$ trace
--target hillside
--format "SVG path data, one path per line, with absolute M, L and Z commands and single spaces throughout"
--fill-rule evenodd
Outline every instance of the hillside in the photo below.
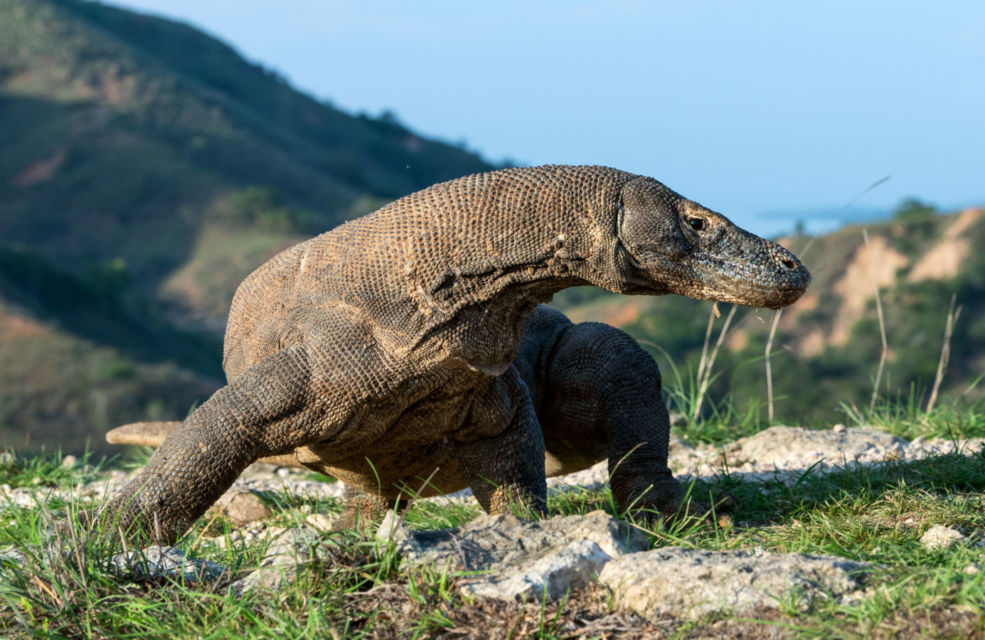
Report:
M 79 0 L 0 0 L 0 339 L 0 445 L 29 451 L 43 445 L 77 453 L 88 441 L 99 450 L 104 429 L 135 419 L 179 419 L 221 384 L 220 339 L 230 298 L 242 278 L 278 250 L 432 183 L 492 167 L 467 150 L 420 137 L 391 117 L 352 116 L 297 92 L 275 74 L 245 60 L 230 47 L 187 25 Z M 781 316 L 771 358 L 777 422 L 817 426 L 849 420 L 845 407 L 867 409 L 882 345 L 872 293 L 881 288 L 890 352 L 878 397 L 922 400 L 934 379 L 951 295 L 963 309 L 954 331 L 951 363 L 943 384 L 948 401 L 981 395 L 974 383 L 985 367 L 985 258 L 975 248 L 985 244 L 985 217 L 979 209 L 943 215 L 910 201 L 888 222 L 868 225 L 870 244 L 866 249 L 859 225 L 817 238 L 785 238 L 815 274 L 809 293 Z M 562 292 L 554 302 L 577 320 L 602 320 L 626 329 L 654 351 L 679 411 L 689 404 L 711 305 L 674 297 L 633 298 L 580 289 Z M 739 309 L 715 364 L 704 416 L 721 406 L 735 412 L 717 422 L 761 427 L 766 418 L 765 348 L 773 312 Z
M 432 183 L 492 168 L 474 153 L 417 135 L 391 117 L 352 116 L 298 92 L 275 74 L 245 60 L 230 47 L 189 26 L 94 3 L 71 0 L 0 0 L 0 265 L 0 443 L 29 449 L 40 442 L 73 450 L 82 448 L 86 435 L 122 421 L 152 416 L 179 417 L 220 383 L 219 341 L 229 300 L 240 279 L 278 250 Z
M 953 330 L 951 359 L 942 387 L 953 401 L 980 397 L 982 390 L 973 385 L 985 369 L 985 258 L 977 248 L 985 245 L 985 209 L 971 209 L 942 216 L 918 202 L 905 202 L 889 222 L 850 226 L 825 236 L 784 238 L 780 241 L 800 256 L 815 278 L 803 299 L 782 312 L 771 353 L 776 416 L 780 423 L 820 426 L 852 420 L 845 408 L 854 405 L 864 413 L 869 405 L 882 345 L 875 300 L 876 286 L 881 292 L 889 351 L 878 397 L 924 405 L 936 375 L 951 296 L 962 310 Z M 675 366 L 687 390 L 698 366 L 712 304 L 675 297 L 628 297 L 578 289 L 562 292 L 554 303 L 578 321 L 603 321 L 621 327 L 651 347 L 668 382 L 676 385 Z M 715 378 L 710 388 L 711 400 L 731 399 L 736 421 L 766 419 L 766 382 L 764 352 L 774 312 L 739 307 L 714 366 Z M 717 339 L 731 306 L 720 304 L 711 343 Z M 867 229 L 869 245 L 864 244 L 863 229 Z

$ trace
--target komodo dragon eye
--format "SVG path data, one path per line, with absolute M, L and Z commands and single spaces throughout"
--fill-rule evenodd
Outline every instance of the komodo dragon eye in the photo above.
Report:
M 698 217 L 691 217 L 686 220 L 691 229 L 697 232 L 702 231 L 705 227 L 705 219 Z

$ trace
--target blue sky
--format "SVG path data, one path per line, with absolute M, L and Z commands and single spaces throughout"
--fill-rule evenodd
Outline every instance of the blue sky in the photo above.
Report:
M 120 5 L 183 20 L 225 40 L 248 58 L 278 71 L 297 87 L 347 110 L 376 114 L 388 108 L 414 130 L 451 141 L 462 141 L 494 162 L 508 157 L 522 164 L 563 163 L 605 164 L 653 176 L 680 192 L 763 234 L 789 229 L 799 217 L 818 230 L 831 225 L 820 217 L 854 200 L 847 217 L 869 209 L 890 209 L 906 196 L 915 196 L 946 208 L 985 202 L 985 3 L 980 0 L 828 2 L 675 2 L 458 2 L 425 0 L 397 2 L 302 0 L 129 0 Z M 886 176 L 892 178 L 858 198 L 868 186 Z

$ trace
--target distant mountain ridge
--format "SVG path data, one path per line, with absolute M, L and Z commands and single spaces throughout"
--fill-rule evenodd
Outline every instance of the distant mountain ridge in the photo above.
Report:
M 73 0 L 0 0 L 0 261 L 0 443 L 34 446 L 24 433 L 56 427 L 70 436 L 50 441 L 78 450 L 86 434 L 121 421 L 160 414 L 178 418 L 219 383 L 219 339 L 230 297 L 244 276 L 278 250 L 430 184 L 495 167 L 468 150 L 419 136 L 391 117 L 352 116 L 296 91 L 275 74 L 243 59 L 234 49 L 188 25 L 92 2 Z M 190 381 L 167 389 L 168 376 Z

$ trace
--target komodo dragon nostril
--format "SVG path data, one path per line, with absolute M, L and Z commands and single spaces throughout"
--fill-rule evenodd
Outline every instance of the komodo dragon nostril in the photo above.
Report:
M 796 268 L 796 264 L 792 260 L 788 259 L 784 259 L 780 262 L 784 267 L 790 270 L 792 270 Z

